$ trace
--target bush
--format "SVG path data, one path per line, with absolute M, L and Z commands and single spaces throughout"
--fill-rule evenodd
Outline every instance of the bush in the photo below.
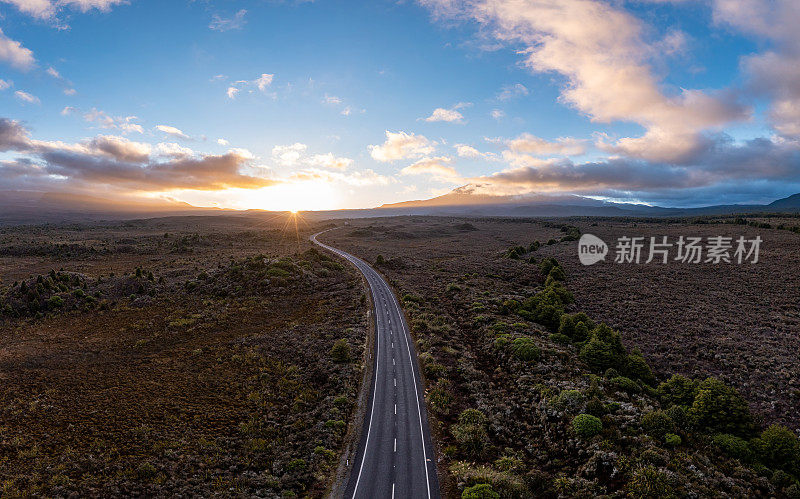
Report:
M 617 359 L 610 345 L 601 341 L 596 338 L 592 338 L 589 342 L 582 347 L 579 354 L 579 358 L 594 372 L 601 372 L 607 369 L 611 368 L 617 364 Z
M 600 419 L 589 414 L 580 414 L 574 418 L 572 422 L 572 428 L 579 437 L 586 439 L 590 438 L 598 434 L 602 431 L 602 423 Z
M 665 436 L 665 442 L 666 446 L 671 447 L 677 447 L 682 444 L 682 440 L 680 436 L 673 433 L 667 433 Z
M 511 350 L 513 355 L 518 359 L 526 362 L 531 361 L 536 361 L 540 358 L 541 352 L 534 342 L 532 338 L 516 338 L 511 343 Z
M 489 442 L 485 426 L 486 424 L 486 416 L 480 411 L 473 409 L 467 409 L 460 414 L 459 418 L 459 422 L 451 427 L 451 432 L 459 447 L 464 454 L 473 458 L 482 458 L 484 455 Z
M 666 413 L 673 421 L 678 428 L 684 428 L 687 422 L 686 412 L 683 406 L 672 406 L 665 411 Z
M 490 484 L 484 484 L 478 484 L 471 487 L 465 488 L 462 494 L 462 499 L 499 499 L 501 495 L 493 490 Z
M 800 442 L 797 437 L 792 431 L 785 427 L 780 425 L 774 424 L 764 430 L 759 438 L 754 440 L 754 449 L 762 463 L 770 467 L 783 470 L 789 473 L 793 473 L 797 474 L 800 470 Z
M 595 397 L 590 400 L 586 403 L 585 409 L 586 413 L 599 417 L 603 416 L 607 412 L 605 406 L 600 399 Z
M 330 351 L 331 359 L 335 362 L 339 363 L 350 362 L 350 347 L 346 339 L 343 338 L 336 341 Z
M 663 442 L 666 435 L 670 433 L 674 434 L 675 430 L 675 426 L 673 421 L 667 414 L 660 410 L 656 410 L 643 415 L 641 421 L 642 427 L 645 433 L 651 436 L 660 442 Z
M 628 376 L 634 379 L 638 379 L 649 385 L 653 385 L 656 381 L 651 369 L 643 357 L 640 353 L 635 353 L 627 356 L 626 361 L 625 371 Z
M 630 496 L 636 498 L 666 498 L 677 497 L 672 490 L 672 485 L 668 475 L 653 466 L 645 466 L 635 471 L 631 477 L 626 487 Z
M 691 406 L 694 401 L 698 386 L 696 381 L 685 377 L 681 375 L 674 375 L 666 382 L 662 383 L 658 386 L 657 393 L 662 402 L 666 406 L 674 405 L 687 406 Z
M 547 277 L 554 280 L 559 281 L 566 281 L 566 275 L 562 267 L 560 266 L 555 266 L 548 272 Z
M 553 268 L 559 266 L 557 260 L 551 257 L 547 257 L 540 262 L 539 266 L 541 272 L 543 276 L 547 276 Z
M 694 401 L 687 412 L 688 419 L 697 429 L 714 433 L 728 433 L 736 435 L 748 435 L 753 429 L 752 417 L 746 402 L 734 388 L 728 386 L 720 380 L 711 377 L 699 384 Z
M 734 435 L 726 434 L 718 434 L 713 436 L 712 441 L 713 445 L 719 449 L 723 453 L 733 458 L 738 459 L 743 462 L 749 462 L 752 457 L 752 453 L 747 441 Z
M 551 406 L 558 410 L 565 412 L 569 414 L 573 414 L 581 411 L 584 404 L 584 396 L 581 391 L 572 389 L 573 390 L 564 390 L 560 392 L 558 396 L 554 397 L 551 402 Z
M 612 379 L 611 378 L 610 383 L 616 390 L 625 392 L 631 394 L 641 393 L 641 388 L 639 384 L 629 378 L 621 376 L 617 377 Z
M 551 341 L 558 344 L 567 345 L 571 343 L 570 337 L 564 334 L 560 333 L 554 333 L 549 336 Z

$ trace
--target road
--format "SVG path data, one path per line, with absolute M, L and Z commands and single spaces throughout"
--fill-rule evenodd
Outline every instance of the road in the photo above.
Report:
M 310 237 L 311 241 L 351 262 L 367 278 L 375 307 L 376 329 L 374 345 L 372 386 L 359 446 L 349 475 L 344 497 L 375 499 L 384 498 L 440 498 L 435 459 L 424 402 L 424 391 L 419 374 L 415 353 L 406 322 L 396 297 L 382 276 L 364 261 L 350 254 L 317 241 L 319 232 Z

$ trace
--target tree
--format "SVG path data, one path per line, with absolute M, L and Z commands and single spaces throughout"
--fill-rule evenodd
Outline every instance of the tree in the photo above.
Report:
M 746 436 L 752 431 L 753 425 L 752 417 L 746 402 L 736 390 L 715 378 L 709 377 L 698 386 L 697 393 L 687 415 L 690 421 L 697 429 L 714 433 L 727 433 Z
M 350 347 L 346 339 L 338 339 L 334 344 L 330 351 L 330 355 L 333 361 L 339 363 L 350 362 Z

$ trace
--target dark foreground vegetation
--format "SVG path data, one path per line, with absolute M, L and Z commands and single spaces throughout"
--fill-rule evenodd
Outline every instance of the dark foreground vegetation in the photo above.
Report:
M 575 241 L 581 226 L 597 234 L 598 221 L 573 221 L 569 225 L 518 220 L 469 220 L 474 229 L 464 236 L 460 220 L 412 217 L 359 222 L 325 236 L 326 241 L 373 262 L 387 275 L 401 296 L 411 324 L 427 385 L 426 397 L 441 457 L 440 470 L 448 497 L 474 498 L 627 496 L 632 497 L 800 497 L 800 448 L 795 425 L 785 426 L 771 421 L 792 421 L 790 411 L 771 414 L 752 409 L 735 385 L 747 386 L 748 365 L 729 362 L 683 375 L 664 362 L 656 370 L 638 347 L 665 351 L 687 363 L 730 333 L 743 318 L 733 314 L 726 318 L 707 314 L 706 337 L 682 338 L 677 350 L 666 327 L 680 327 L 681 316 L 664 319 L 657 304 L 665 299 L 656 293 L 648 302 L 646 283 L 629 277 L 643 268 L 606 265 L 594 271 L 578 266 Z M 620 317 L 596 312 L 608 299 L 605 287 L 575 289 L 590 282 L 594 272 L 612 272 L 615 279 L 606 285 L 620 288 L 611 296 L 647 324 L 664 323 L 648 337 L 619 327 Z M 797 248 L 797 235 L 788 230 L 763 235 L 773 246 L 761 258 L 783 257 L 784 280 L 798 277 L 785 275 L 790 258 L 775 247 Z M 696 225 L 642 227 L 635 221 L 620 221 L 621 232 L 687 230 Z M 750 351 L 757 365 L 783 360 L 783 349 Z M 730 285 L 722 283 L 710 288 L 716 303 L 737 303 L 736 293 L 722 294 Z M 770 266 L 747 268 L 771 280 Z M 682 297 L 684 304 L 703 299 L 699 291 Z M 786 365 L 790 379 L 797 379 L 797 363 Z M 777 402 L 787 404 L 793 395 L 783 392 Z M 738 303 L 740 314 L 747 314 L 748 304 Z M 715 370 L 732 372 L 733 376 L 717 376 Z M 594 299 L 593 311 L 582 305 Z M 728 231 L 740 224 L 725 224 Z M 726 352 L 718 347 L 710 355 Z
M 0 490 L 0 496 L 205 496 L 322 497 L 333 480 L 362 376 L 362 358 L 367 325 L 361 280 L 351 269 L 281 231 L 282 220 L 270 225 L 248 219 L 222 221 L 213 218 L 164 220 L 95 226 L 5 228 L 0 234 Z

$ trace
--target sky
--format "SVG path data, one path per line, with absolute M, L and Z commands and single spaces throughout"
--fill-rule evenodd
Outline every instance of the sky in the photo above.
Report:
M 177 200 L 200 206 L 294 210 L 362 208 L 441 195 L 463 185 L 477 193 L 498 195 L 565 194 L 666 206 L 696 206 L 726 203 L 762 203 L 800 192 L 800 2 L 792 0 L 433 0 L 406 1 L 268 0 L 0 0 L 0 191 L 64 192 L 110 198 L 147 198 Z

